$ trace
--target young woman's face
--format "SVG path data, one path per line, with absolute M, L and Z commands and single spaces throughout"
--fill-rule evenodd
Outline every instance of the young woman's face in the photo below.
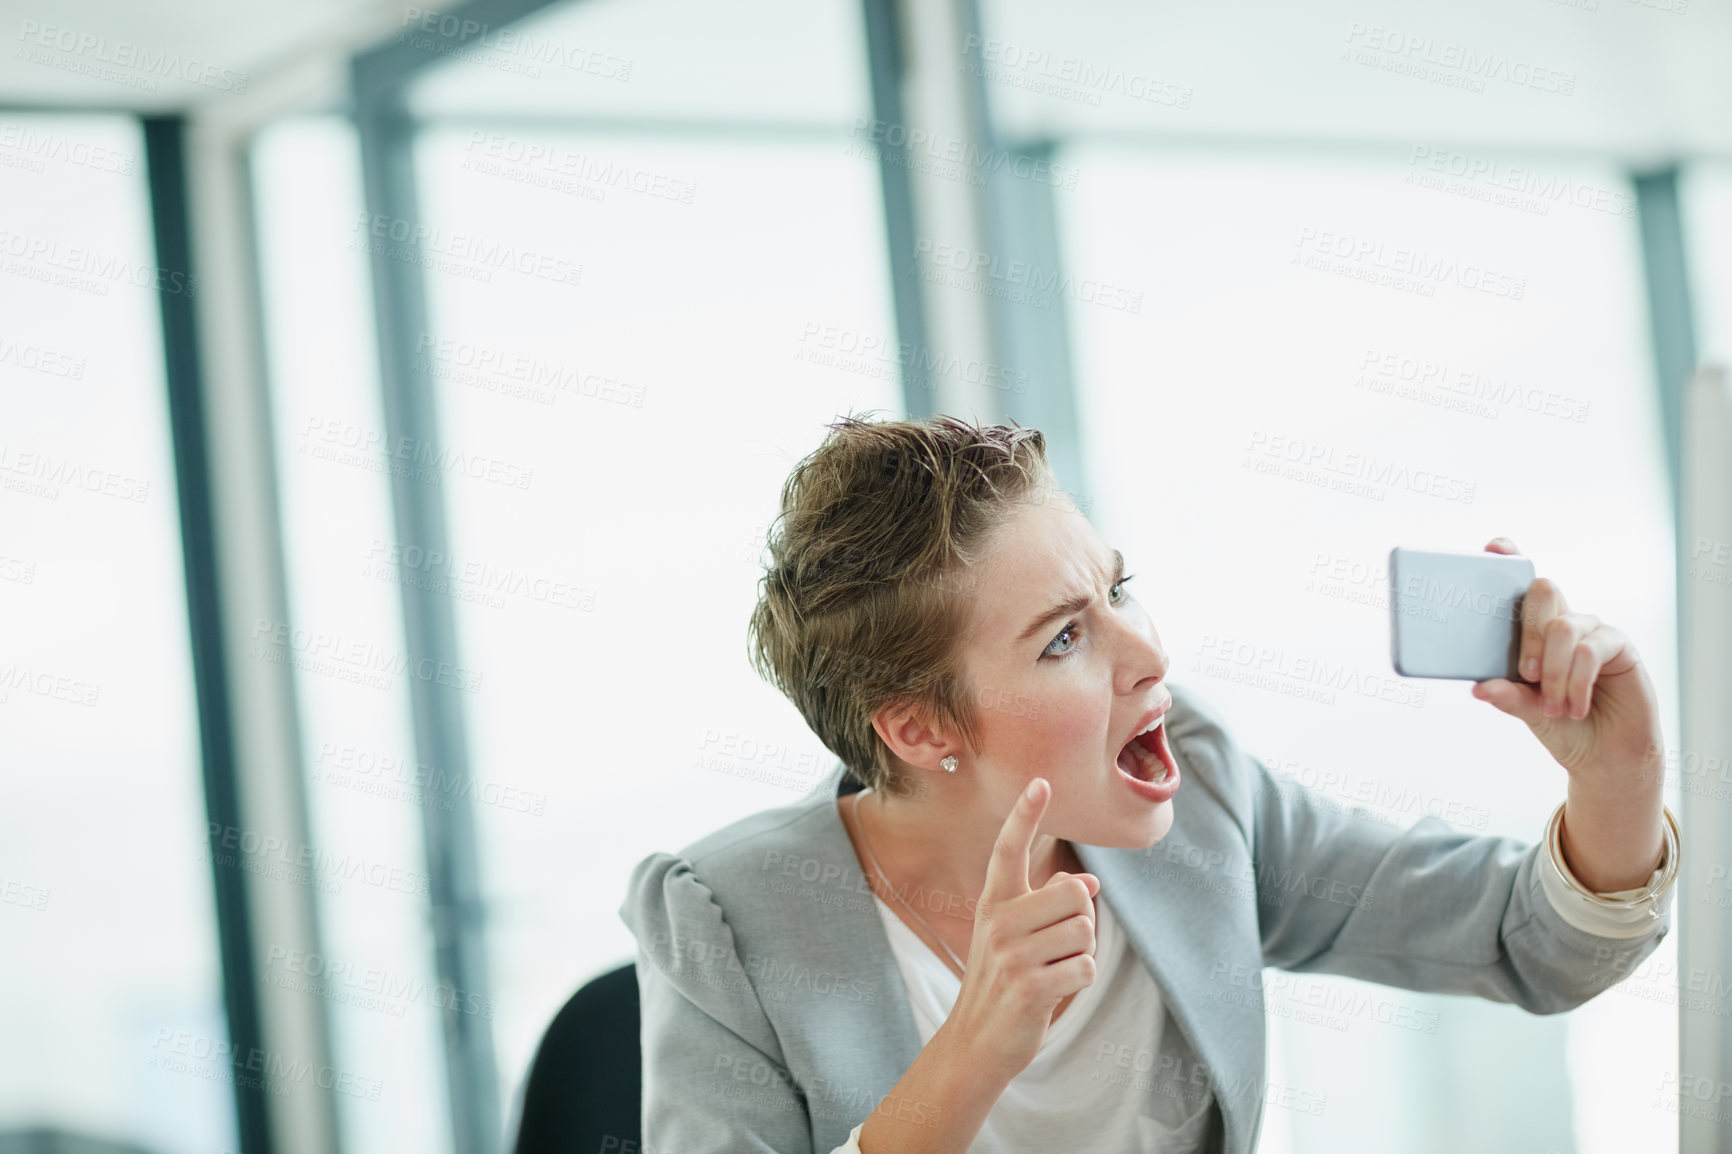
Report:
M 1162 727 L 1148 734 L 1149 757 L 1138 758 L 1125 747 L 1153 715 L 1168 710 L 1172 701 L 1164 680 L 1170 665 L 1149 615 L 1124 583 L 1120 559 L 1073 504 L 1057 495 L 1043 502 L 1021 504 L 974 568 L 972 626 L 964 640 L 964 662 L 978 715 L 977 746 L 965 760 L 997 810 L 1008 813 L 1019 791 L 1034 777 L 1046 777 L 1054 790 L 1039 832 L 1090 845 L 1141 849 L 1157 842 L 1172 827 L 1172 795 L 1181 784 Z

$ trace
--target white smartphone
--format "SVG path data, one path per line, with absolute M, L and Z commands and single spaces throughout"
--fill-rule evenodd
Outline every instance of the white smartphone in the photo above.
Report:
M 1393 665 L 1398 674 L 1408 677 L 1481 681 L 1498 677 L 1521 682 L 1518 672 L 1521 601 L 1534 577 L 1533 563 L 1525 557 L 1486 552 L 1467 554 L 1433 552 L 1397 547 L 1390 552 L 1389 573 Z

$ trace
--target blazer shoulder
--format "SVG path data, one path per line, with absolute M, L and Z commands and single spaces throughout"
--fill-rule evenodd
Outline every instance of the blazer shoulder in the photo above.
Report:
M 669 988 L 763 1053 L 781 1061 L 781 1048 L 752 980 L 754 958 L 768 941 L 784 940 L 779 927 L 765 925 L 774 908 L 764 897 L 765 861 L 779 862 L 777 855 L 807 852 L 821 839 L 825 800 L 821 788 L 799 803 L 751 814 L 695 841 L 677 853 L 654 852 L 641 859 L 632 870 L 619 914 L 637 940 L 640 989 Z M 649 1018 L 661 1002 L 644 1001 L 644 1015 Z

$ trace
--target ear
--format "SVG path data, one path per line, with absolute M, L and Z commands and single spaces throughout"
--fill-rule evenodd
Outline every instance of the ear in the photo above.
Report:
M 881 706 L 872 719 L 874 729 L 890 750 L 901 761 L 918 768 L 934 769 L 945 755 L 961 752 L 956 743 L 946 734 L 939 731 L 908 702 L 891 702 Z

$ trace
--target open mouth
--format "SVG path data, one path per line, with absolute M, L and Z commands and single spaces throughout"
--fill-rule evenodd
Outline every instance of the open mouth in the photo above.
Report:
M 1131 739 L 1121 750 L 1116 759 L 1118 769 L 1132 779 L 1155 784 L 1163 783 L 1167 778 L 1173 760 L 1167 742 L 1163 715 L 1150 730 Z

